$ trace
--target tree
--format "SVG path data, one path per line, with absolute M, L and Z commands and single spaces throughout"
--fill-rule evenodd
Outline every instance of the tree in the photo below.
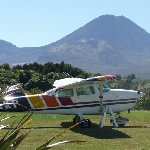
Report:
M 9 64 L 6 63 L 2 65 L 1 68 L 6 70 L 10 70 L 10 68 Z
M 19 78 L 18 76 L 19 79 L 18 79 L 20 83 L 23 83 L 23 85 L 27 83 L 31 78 L 31 76 L 32 76 L 30 71 L 23 71 L 25 70 L 21 71 L 19 74 Z

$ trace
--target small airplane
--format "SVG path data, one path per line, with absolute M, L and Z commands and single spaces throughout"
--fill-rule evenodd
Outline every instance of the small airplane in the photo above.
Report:
M 7 89 L 3 98 L 3 104 L 0 106 L 4 109 L 10 111 L 23 111 L 32 110 L 36 112 L 44 113 L 59 114 L 74 114 L 73 123 L 77 123 L 80 122 L 80 125 L 85 128 L 91 127 L 91 122 L 89 119 L 85 119 L 82 115 L 89 114 L 102 114 L 102 116 L 99 123 L 99 127 L 103 127 L 107 112 L 110 116 L 110 123 L 112 123 L 114 127 L 123 126 L 130 120 L 120 116 L 120 112 L 126 111 L 131 109 L 135 105 L 136 101 L 142 94 L 141 92 L 132 90 L 118 89 L 111 89 L 104 86 L 107 80 L 113 80 L 117 78 L 112 75 L 104 75 L 102 76 L 92 77 L 87 79 L 77 78 L 67 78 L 56 80 L 53 85 L 55 87 L 46 92 L 41 94 L 31 95 L 25 94 L 24 92 L 18 91 L 20 84 L 12 86 Z M 117 113 L 118 117 L 115 117 L 114 113 Z

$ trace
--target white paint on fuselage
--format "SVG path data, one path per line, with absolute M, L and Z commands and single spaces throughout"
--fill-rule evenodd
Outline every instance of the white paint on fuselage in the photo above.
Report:
M 48 110 L 43 110 L 43 113 L 47 113 L 62 114 L 99 114 L 100 112 L 99 97 L 99 93 L 97 90 L 96 93 L 92 95 L 87 96 L 84 95 L 80 97 L 75 97 L 77 96 L 71 98 L 72 100 L 75 99 L 75 105 L 60 106 L 60 110 L 59 107 L 55 110 L 50 109 Z M 109 91 L 105 92 L 104 91 L 103 100 L 103 104 L 111 107 L 112 111 L 115 112 L 119 112 L 126 111 L 134 106 L 136 102 L 136 100 L 140 95 L 136 93 L 138 92 L 133 90 L 115 89 L 110 89 Z M 81 102 L 89 103 L 87 102 L 92 102 L 89 104 L 85 104 Z M 94 105 L 95 103 L 95 106 L 91 107 L 92 103 Z M 75 108 L 72 107 L 77 107 Z M 78 108 L 79 107 L 81 108 Z

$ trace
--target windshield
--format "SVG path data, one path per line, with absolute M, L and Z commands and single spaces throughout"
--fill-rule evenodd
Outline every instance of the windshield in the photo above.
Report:
M 56 88 L 52 88 L 54 89 L 51 89 L 45 92 L 44 94 L 47 95 L 55 95 Z

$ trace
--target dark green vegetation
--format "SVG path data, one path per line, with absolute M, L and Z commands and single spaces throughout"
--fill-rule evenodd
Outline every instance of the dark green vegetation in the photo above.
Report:
M 150 146 L 150 111 L 133 111 L 130 113 L 123 113 L 122 115 L 130 119 L 129 123 L 125 127 L 121 128 L 112 128 L 107 118 L 104 128 L 98 128 L 97 125 L 101 116 L 99 115 L 89 115 L 84 118 L 89 118 L 93 123 L 93 127 L 91 128 L 84 129 L 78 126 L 68 131 L 60 137 L 56 138 L 53 142 L 57 142 L 61 140 L 82 140 L 87 142 L 81 143 L 72 143 L 55 147 L 55 149 L 64 150 L 84 150 L 82 149 L 90 150 L 94 149 L 96 150 L 100 149 L 107 150 L 121 150 L 119 149 L 125 150 L 129 149 L 130 150 L 149 150 Z M 49 139 L 72 125 L 72 118 L 75 116 L 69 115 L 64 115 L 44 114 L 34 114 L 32 117 L 32 122 L 25 127 L 22 132 L 30 131 L 28 130 L 32 129 L 29 134 L 19 146 L 17 150 L 29 150 L 27 149 L 33 150 L 35 149 Z M 25 113 L 9 113 L 9 115 L 17 115 L 19 121 Z M 6 133 L 8 129 L 1 130 L 0 136 Z M 10 121 L 11 123 L 16 118 L 12 118 Z
M 90 75 L 91 74 L 87 73 L 81 69 L 74 67 L 73 66 L 69 64 L 64 64 L 66 63 L 62 62 L 59 64 L 54 64 L 51 62 L 45 64 L 44 65 L 36 63 L 20 65 L 15 66 L 12 68 L 10 68 L 9 64 L 4 64 L 1 66 L 0 67 L 0 87 L 2 88 L 7 85 L 12 85 L 18 83 L 22 83 L 24 90 L 29 91 L 33 93 L 37 93 L 45 91 L 50 89 L 51 87 L 52 89 L 52 85 L 55 80 L 67 77 L 69 77 L 64 74 L 64 72 L 66 72 L 73 77 L 77 77 L 86 78 L 90 76 Z
M 50 89 L 52 86 L 53 82 L 57 79 L 59 79 L 67 77 L 64 73 L 65 72 L 69 74 L 70 76 L 75 77 L 88 78 L 88 77 L 100 75 L 101 74 L 94 74 L 88 73 L 84 71 L 69 64 L 65 64 L 64 62 L 54 64 L 51 62 L 44 64 L 33 63 L 31 64 L 18 65 L 11 68 L 10 68 L 9 64 L 4 64 L 0 66 L 0 88 L 4 89 L 7 85 L 12 85 L 18 83 L 22 83 L 23 87 L 24 90 L 31 93 L 40 93 Z M 140 84 L 141 91 L 145 93 L 144 97 L 138 100 L 138 102 L 136 106 L 135 105 L 135 109 L 144 109 L 149 110 L 150 108 L 150 80 L 141 80 L 137 79 L 135 75 L 133 74 L 132 74 L 125 77 L 121 77 L 120 75 L 117 75 L 117 80 L 110 83 L 107 84 L 109 84 L 111 88 L 118 88 L 129 89 L 138 90 Z

